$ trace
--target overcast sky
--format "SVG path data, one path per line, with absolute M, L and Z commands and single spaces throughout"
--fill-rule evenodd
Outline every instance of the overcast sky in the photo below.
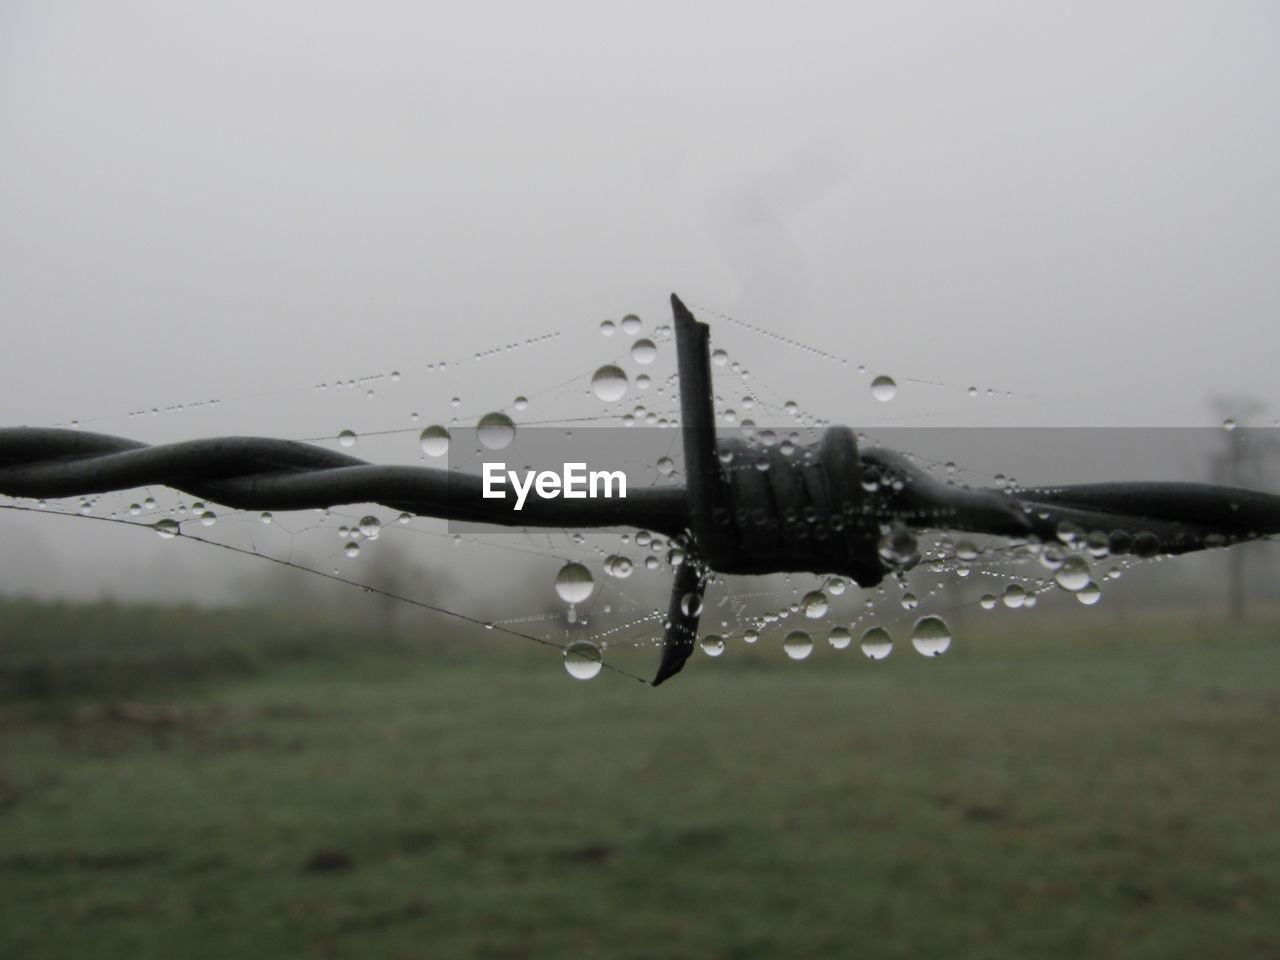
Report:
M 1001 417 L 1026 425 L 1211 425 L 1213 394 L 1248 394 L 1264 403 L 1263 425 L 1280 416 L 1280 193 L 1274 181 L 1280 166 L 1280 7 L 1271 2 L 667 3 L 167 2 L 10 0 L 0 7 L 0 392 L 6 425 L 81 422 L 148 440 L 249 431 L 269 400 L 159 424 L 127 419 L 127 412 L 218 397 L 233 399 L 460 356 L 557 330 L 556 358 L 591 366 L 598 321 L 632 311 L 660 323 L 669 292 L 849 360 L 813 377 L 803 352 L 764 342 L 754 368 L 781 390 L 803 390 L 814 413 L 865 427 L 878 411 L 850 387 L 857 363 L 898 376 L 909 423 L 912 382 L 944 385 L 927 399 L 930 425 L 1001 419 L 958 400 L 970 383 L 1014 394 Z M 83 540 L 37 545 L 29 524 L 15 533 L 44 576 Z M 502 384 L 490 406 L 510 402 Z

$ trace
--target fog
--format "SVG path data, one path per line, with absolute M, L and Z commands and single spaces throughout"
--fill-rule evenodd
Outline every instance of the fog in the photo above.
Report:
M 1214 396 L 1255 400 L 1250 426 L 1276 425 L 1280 299 L 1280 69 L 1274 54 L 1280 11 L 1273 3 L 1080 3 L 515 4 L 40 2 L 0 7 L 0 223 L 3 425 L 78 425 L 152 442 L 235 433 L 332 437 L 315 384 L 398 371 L 402 385 L 379 381 L 363 429 L 401 429 L 465 385 L 480 412 L 509 404 L 515 385 L 530 392 L 603 362 L 598 322 L 635 311 L 650 325 L 666 322 L 668 293 L 678 291 L 758 377 L 818 416 L 859 426 L 1213 427 L 1223 418 Z M 154 538 L 73 518 L 1 516 L 0 592 L 222 596 L 249 559 L 157 550 Z M 551 334 L 555 337 L 505 358 L 514 374 L 472 365 L 475 354 Z M 858 366 L 897 377 L 900 395 L 888 406 L 869 400 Z M 437 396 L 421 372 L 444 358 L 453 365 Z M 780 345 L 744 323 L 827 353 Z M 1131 474 L 1093 462 L 1101 480 Z

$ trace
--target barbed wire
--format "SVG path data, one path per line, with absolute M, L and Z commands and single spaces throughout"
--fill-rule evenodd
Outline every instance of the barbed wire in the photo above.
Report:
M 756 574 L 803 571 L 846 575 L 861 587 L 874 587 L 905 562 L 892 543 L 896 532 L 930 529 L 1049 541 L 1089 537 L 1107 553 L 1142 557 L 1223 547 L 1280 533 L 1280 495 L 1232 487 L 1181 482 L 1105 483 L 1010 489 L 976 488 L 942 482 L 895 450 L 861 449 L 849 427 L 830 427 L 810 447 L 758 448 L 738 438 L 720 438 L 714 426 L 708 331 L 673 294 L 686 484 L 636 489 L 623 498 L 560 499 L 533 497 L 516 513 L 509 498 L 485 497 L 481 476 L 439 468 L 372 464 L 358 458 L 304 442 L 254 437 L 223 437 L 158 445 L 82 430 L 20 427 L 0 429 L 0 493 L 15 497 L 58 498 L 161 485 L 240 510 L 297 510 L 376 502 L 402 512 L 464 522 L 503 526 L 573 528 L 633 527 L 662 533 L 683 547 L 683 562 L 677 564 L 656 686 L 679 671 L 694 647 L 706 579 L 711 573 Z

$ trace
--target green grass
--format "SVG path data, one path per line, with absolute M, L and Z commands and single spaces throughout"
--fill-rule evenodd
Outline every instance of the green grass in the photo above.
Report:
M 1280 682 L 1275 621 L 1234 632 L 1215 620 L 1183 617 L 1125 625 L 1014 614 L 968 625 L 947 657 L 928 662 L 901 648 L 884 664 L 821 648 L 808 662 L 788 663 L 779 650 L 732 647 L 718 662 L 699 655 L 682 676 L 656 691 L 607 673 L 587 684 L 566 678 L 550 652 L 500 646 L 471 657 L 373 655 L 277 661 L 248 674 L 144 690 L 146 703 L 175 707 L 169 727 L 120 719 L 82 699 L 9 700 L 0 719 L 0 956 L 161 958 L 309 957 L 580 958 L 1059 957 L 1280 957 Z

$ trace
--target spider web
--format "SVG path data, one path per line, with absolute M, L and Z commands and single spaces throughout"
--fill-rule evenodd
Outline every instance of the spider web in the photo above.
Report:
M 686 559 L 682 543 L 647 530 L 474 529 L 365 504 L 279 514 L 230 510 L 163 487 L 44 503 L 10 501 L 9 508 L 67 513 L 150 528 L 160 539 L 191 539 L 349 585 L 434 615 L 432 630 L 467 629 L 562 651 L 569 674 L 588 679 L 600 669 L 641 680 L 653 673 L 674 568 Z M 222 433 L 251 422 L 253 433 L 304 440 L 350 452 L 372 462 L 461 467 L 457 452 L 500 457 L 512 438 L 495 447 L 483 441 L 486 423 L 519 438 L 538 432 L 589 443 L 593 430 L 645 433 L 626 466 L 629 483 L 652 486 L 683 482 L 674 338 L 669 324 L 630 314 L 606 320 L 580 320 L 459 355 L 421 358 L 382 370 L 322 379 L 303 387 L 130 411 L 75 425 L 156 442 Z M 800 574 L 753 577 L 711 576 L 703 603 L 700 648 L 712 660 L 752 644 L 798 660 L 859 650 L 876 661 L 903 647 L 936 657 L 952 642 L 947 619 L 959 610 L 1029 609 L 1061 594 L 1091 606 L 1136 560 L 1109 557 L 1105 543 L 1081 530 L 1064 529 L 1055 544 L 886 530 L 881 556 L 898 567 L 879 587 L 865 591 L 843 577 Z M 956 418 L 998 420 L 1003 407 L 1025 417 L 1045 402 L 985 385 L 891 374 L 822 346 L 799 342 L 778 331 L 695 304 L 694 312 L 711 323 L 717 426 L 737 431 L 759 447 L 811 444 L 832 421 L 862 423 L 861 443 L 906 426 L 945 425 Z M 1017 487 L 1013 478 L 921 453 L 915 460 L 946 482 Z M 567 570 L 579 578 L 578 593 L 556 589 Z

